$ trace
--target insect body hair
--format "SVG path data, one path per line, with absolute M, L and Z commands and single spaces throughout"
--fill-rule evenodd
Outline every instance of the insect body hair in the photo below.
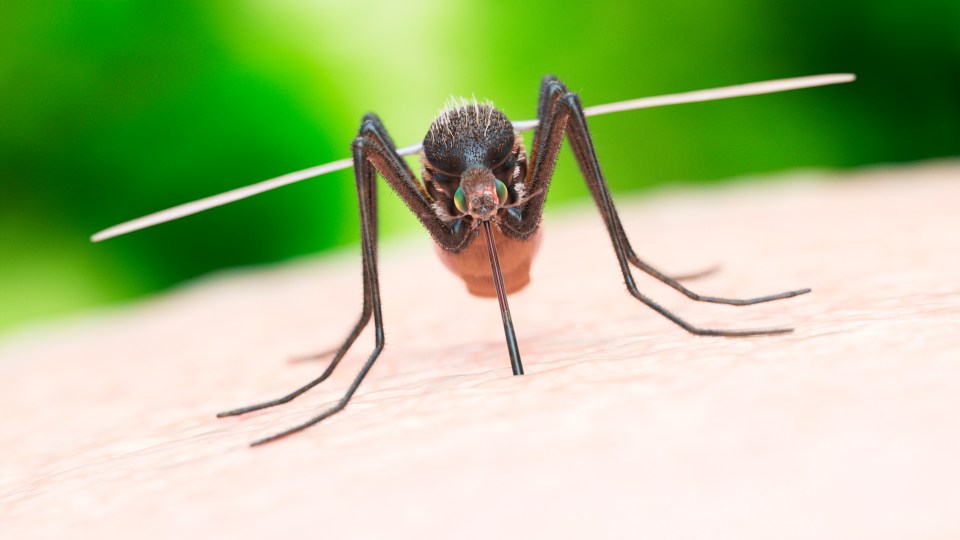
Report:
M 423 144 L 424 155 L 429 163 L 441 170 L 458 175 L 469 167 L 489 167 L 507 155 L 513 146 L 515 135 L 512 123 L 489 101 L 479 102 L 475 99 L 451 98 L 440 112 L 429 128 Z

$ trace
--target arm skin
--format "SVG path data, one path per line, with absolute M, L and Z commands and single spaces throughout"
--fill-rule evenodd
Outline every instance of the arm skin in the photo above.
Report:
M 696 282 L 705 295 L 742 296 L 809 284 L 814 293 L 796 299 L 742 308 L 694 302 L 647 276 L 637 278 L 640 289 L 693 323 L 714 327 L 794 326 L 794 334 L 738 339 L 692 336 L 628 297 L 601 219 L 590 205 L 545 217 L 545 239 L 528 288 L 510 298 L 527 376 L 511 376 L 495 302 L 473 297 L 440 265 L 426 235 L 382 247 L 380 270 L 387 346 L 368 378 L 343 413 L 298 435 L 252 450 L 246 443 L 311 418 L 341 397 L 373 344 L 369 329 L 331 378 L 290 404 L 234 418 L 215 419 L 213 413 L 243 401 L 273 398 L 319 374 L 323 362 L 286 363 L 284 358 L 337 345 L 354 323 L 361 292 L 358 249 L 314 261 L 214 277 L 154 299 L 92 317 L 9 336 L 0 345 L 0 532 L 2 538 L 254 538 L 286 536 L 290 538 L 501 538 L 947 538 L 960 536 L 960 228 L 960 164 L 950 162 L 856 172 L 831 183 L 810 174 L 781 182 L 617 198 L 618 213 L 639 254 L 672 273 L 722 263 L 722 270 Z M 432 276 L 422 288 L 409 276 Z

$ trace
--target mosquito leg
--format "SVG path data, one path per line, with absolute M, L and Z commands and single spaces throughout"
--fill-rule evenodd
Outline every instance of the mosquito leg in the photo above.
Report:
M 314 425 L 344 409 L 384 348 L 384 336 L 377 269 L 376 238 L 376 170 L 372 164 L 362 126 L 361 134 L 354 142 L 353 148 L 358 196 L 360 205 L 361 239 L 364 269 L 367 277 L 369 304 L 373 314 L 375 333 L 375 347 L 362 368 L 337 404 L 308 421 L 281 432 L 253 442 L 250 446 L 256 446 L 285 437 Z M 372 145 L 374 154 L 376 146 Z
M 793 331 L 786 328 L 731 330 L 703 329 L 690 324 L 644 295 L 638 290 L 630 269 L 630 263 L 642 264 L 641 269 L 647 271 L 656 271 L 638 259 L 630 249 L 605 182 L 602 175 L 579 99 L 575 94 L 571 93 L 555 78 L 548 76 L 542 82 L 539 111 L 539 128 L 534 138 L 533 158 L 528 189 L 533 192 L 547 189 L 554 170 L 557 154 L 564 135 L 568 138 L 578 163 L 606 225 L 628 289 L 632 296 L 689 332 L 697 335 L 738 336 L 777 334 Z M 518 224 L 506 222 L 512 233 L 521 238 L 533 233 L 539 223 L 543 202 L 543 197 L 536 197 L 524 210 L 522 221 Z M 658 272 L 654 276 L 672 282 L 678 290 L 689 292 L 686 288 L 662 273 Z M 794 291 L 791 296 L 805 292 Z M 724 301 L 728 299 L 711 299 Z
M 701 295 L 690 290 L 678 282 L 684 279 L 691 279 L 687 277 L 671 277 L 662 273 L 641 260 L 632 253 L 628 253 L 628 260 L 635 266 L 660 281 L 680 292 L 691 299 L 702 302 L 741 306 L 757 304 L 802 295 L 811 292 L 810 288 L 801 289 L 770 295 L 746 299 L 734 299 Z
M 430 203 L 419 189 L 417 181 L 406 162 L 399 156 L 393 143 L 379 119 L 376 115 L 368 114 L 363 121 L 357 141 L 363 140 L 363 151 L 366 159 L 384 179 L 431 235 L 435 242 L 446 250 L 457 252 L 463 249 L 470 240 L 469 231 L 465 228 L 455 231 L 437 216 Z
M 677 281 L 690 281 L 700 279 L 716 273 L 720 269 L 720 265 L 716 265 L 700 271 L 683 274 L 677 274 L 668 276 Z
M 377 117 L 371 114 L 364 117 L 359 133 L 353 143 L 353 160 L 360 213 L 362 257 L 364 277 L 364 303 L 361 318 L 324 373 L 309 384 L 281 399 L 252 408 L 238 409 L 236 414 L 289 401 L 323 381 L 333 370 L 372 316 L 375 330 L 375 346 L 367 360 L 337 404 L 309 421 L 272 436 L 256 441 L 251 445 L 260 445 L 289 435 L 307 428 L 344 409 L 383 350 L 384 342 L 376 247 L 377 243 L 376 181 L 378 172 L 417 217 L 441 247 L 454 251 L 462 249 L 470 239 L 468 230 L 454 231 L 437 217 L 419 189 L 411 170 L 398 154 L 392 140 Z
M 324 351 L 294 356 L 289 358 L 289 362 L 292 363 L 308 362 L 323 359 L 332 356 L 337 352 L 338 348 L 331 348 Z M 678 279 L 675 275 L 674 279 Z
M 732 299 L 702 295 L 694 292 L 678 282 L 684 279 L 690 279 L 690 277 L 671 277 L 661 272 L 640 259 L 633 250 L 623 228 L 613 203 L 610 200 L 610 206 L 617 233 L 625 249 L 627 258 L 631 264 L 693 300 L 704 302 L 741 306 L 761 303 L 798 296 L 812 291 L 808 288 L 770 295 L 747 299 Z M 607 189 L 607 196 L 609 200 L 609 193 Z M 712 273 L 712 269 L 705 273 Z
M 287 403 L 323 382 L 331 375 L 352 345 L 369 322 L 373 307 L 371 291 L 371 281 L 364 254 L 363 268 L 362 272 L 363 278 L 363 298 L 362 311 L 358 321 L 341 346 L 335 350 L 335 354 L 326 368 L 318 377 L 294 391 L 280 398 L 273 400 L 253 405 L 222 412 L 217 414 L 217 418 L 239 415 Z M 376 198 L 368 198 L 366 205 L 376 207 Z M 375 243 L 375 222 L 372 234 Z M 361 207 L 366 206 L 361 201 Z
M 239 415 L 279 405 L 287 403 L 326 380 L 332 373 L 369 321 L 370 317 L 370 303 L 365 285 L 364 300 L 364 309 L 359 321 L 341 346 L 335 351 L 335 355 L 320 376 L 298 389 L 280 398 L 265 402 L 218 413 L 217 418 Z
M 791 332 L 791 328 L 772 328 L 737 330 L 725 330 L 703 329 L 690 324 L 644 295 L 639 291 L 626 264 L 628 260 L 656 278 L 696 300 L 741 305 L 789 297 L 809 292 L 809 289 L 756 299 L 736 300 L 700 296 L 693 293 L 674 280 L 650 267 L 634 255 L 633 260 L 628 257 L 628 244 L 605 181 L 602 176 L 579 99 L 575 94 L 567 93 L 559 102 L 558 113 L 568 116 L 567 133 L 581 169 L 587 179 L 590 189 L 601 208 L 601 212 L 606 220 L 628 289 L 632 295 L 646 305 L 689 332 L 697 335 L 734 336 L 769 335 Z
M 337 413 L 344 409 L 369 371 L 383 347 L 383 335 L 382 331 L 378 331 L 377 338 L 377 346 L 343 397 L 332 407 L 326 410 L 322 413 L 306 422 L 270 436 L 252 442 L 250 446 L 258 446 L 285 437 L 303 430 L 312 426 Z

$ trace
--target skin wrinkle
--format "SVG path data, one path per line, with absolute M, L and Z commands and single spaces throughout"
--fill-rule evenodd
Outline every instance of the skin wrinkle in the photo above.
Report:
M 636 239 L 639 254 L 670 273 L 721 264 L 721 271 L 687 285 L 704 294 L 738 296 L 809 285 L 812 295 L 747 308 L 696 303 L 638 272 L 637 287 L 696 325 L 726 328 L 782 324 L 797 327 L 794 335 L 737 339 L 690 336 L 627 295 L 603 224 L 591 203 L 545 218 L 547 233 L 528 288 L 510 298 L 527 375 L 511 377 L 495 302 L 470 297 L 435 258 L 427 237 L 383 246 L 379 256 L 387 348 L 345 411 L 292 438 L 251 451 L 246 443 L 307 419 L 337 402 L 374 343 L 367 330 L 330 379 L 287 405 L 220 421 L 212 413 L 233 405 L 278 397 L 320 373 L 321 363 L 286 363 L 284 358 L 335 345 L 354 322 L 361 290 L 356 249 L 328 258 L 217 276 L 155 299 L 88 319 L 7 337 L 0 345 L 0 407 L 17 412 L 0 422 L 0 528 L 3 536 L 167 538 L 187 534 L 249 538 L 314 531 L 319 521 L 329 537 L 452 537 L 468 528 L 472 535 L 703 537 L 770 538 L 849 537 L 953 537 L 960 527 L 952 502 L 960 498 L 956 411 L 960 409 L 960 291 L 952 280 L 960 273 L 959 163 L 950 162 L 848 173 L 842 182 L 822 182 L 823 174 L 803 173 L 776 184 L 737 184 L 700 191 L 670 191 L 634 199 L 614 194 L 625 231 Z M 410 276 L 429 276 L 431 293 L 411 284 Z

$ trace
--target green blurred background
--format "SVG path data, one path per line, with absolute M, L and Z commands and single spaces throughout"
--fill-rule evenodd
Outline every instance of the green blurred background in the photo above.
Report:
M 400 146 L 420 141 L 437 110 L 451 94 L 490 98 L 513 119 L 533 118 L 539 78 L 555 72 L 590 105 L 644 96 L 783 77 L 832 72 L 856 72 L 856 84 L 727 101 L 631 112 L 593 120 L 594 139 L 612 189 L 621 194 L 667 183 L 713 182 L 733 176 L 802 168 L 847 168 L 960 155 L 960 1 L 803 1 L 729 0 L 646 4 L 604 1 L 548 8 L 521 2 L 435 2 L 4 2 L 0 13 L 0 332 L 34 321 L 130 299 L 224 267 L 275 262 L 359 241 L 352 173 L 344 171 L 102 244 L 89 244 L 88 236 L 99 229 L 149 212 L 298 169 L 345 157 L 362 113 L 377 111 Z M 568 151 L 564 150 L 548 206 L 587 195 Z M 391 193 L 382 188 L 382 237 L 412 233 L 419 226 Z

